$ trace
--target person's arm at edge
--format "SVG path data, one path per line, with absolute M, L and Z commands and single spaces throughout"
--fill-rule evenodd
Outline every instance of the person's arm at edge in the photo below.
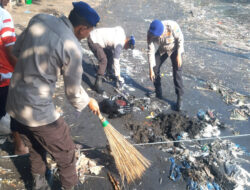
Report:
M 17 62 L 17 60 L 16 56 L 14 56 L 12 52 L 13 48 L 13 45 L 10 45 L 5 47 L 6 51 L 7 54 L 11 65 L 12 65 L 14 68 Z
M 155 77 L 154 70 L 153 72 L 153 67 L 156 65 L 155 60 L 155 48 L 154 44 L 149 35 L 149 33 L 147 37 L 148 51 L 148 56 L 149 68 L 149 72 L 150 80 L 153 81 L 154 81 Z
M 95 99 L 89 97 L 88 95 L 81 85 L 83 71 L 82 64 L 82 56 L 80 51 L 75 46 L 76 50 L 72 49 L 70 51 L 66 51 L 66 54 L 68 62 L 64 64 L 62 69 L 65 87 L 65 92 L 66 96 L 73 107 L 79 112 L 80 112 L 88 105 L 92 112 L 93 111 L 96 115 L 99 111 L 99 107 Z
M 115 46 L 114 52 L 114 56 L 113 60 L 114 62 L 114 66 L 115 76 L 118 77 L 119 81 L 120 79 L 120 62 L 119 58 L 120 60 L 120 55 L 122 51 L 122 46 L 123 45 L 119 44 Z
M 177 59 L 178 67 L 181 67 L 182 65 L 182 54 L 184 51 L 184 37 L 182 32 L 178 24 L 176 23 L 175 22 L 176 27 L 175 25 L 173 32 L 175 38 L 177 42 L 177 50 L 178 54 L 177 55 Z

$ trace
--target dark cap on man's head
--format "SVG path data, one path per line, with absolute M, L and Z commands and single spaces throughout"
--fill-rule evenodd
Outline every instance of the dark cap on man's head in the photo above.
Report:
M 164 31 L 164 27 L 163 23 L 159 20 L 155 19 L 155 20 L 151 22 L 149 30 L 149 32 L 153 35 L 158 37 L 161 36 Z
M 129 48 L 134 49 L 135 45 L 135 37 L 132 35 L 131 34 L 129 41 Z
M 81 1 L 77 2 L 74 2 L 72 3 L 74 7 L 74 9 L 72 10 L 76 11 L 76 12 L 79 16 L 84 18 L 91 26 L 96 26 L 100 19 L 100 18 L 97 12 L 86 3 Z

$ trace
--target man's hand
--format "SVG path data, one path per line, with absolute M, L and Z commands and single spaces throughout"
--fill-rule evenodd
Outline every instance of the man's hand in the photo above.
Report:
M 120 90 L 122 90 L 124 85 L 124 78 L 120 76 L 117 76 L 116 79 L 116 88 Z
M 99 106 L 96 100 L 92 98 L 90 98 L 90 101 L 88 105 L 91 111 L 95 114 L 99 114 L 100 112 Z
M 178 53 L 177 56 L 177 63 L 179 69 L 182 65 L 182 58 L 180 53 Z
M 123 84 L 124 82 L 124 78 L 120 76 L 118 76 L 118 80 Z
M 150 71 L 150 79 L 153 83 L 155 79 L 155 74 L 153 70 L 154 69 L 150 69 L 149 73 Z

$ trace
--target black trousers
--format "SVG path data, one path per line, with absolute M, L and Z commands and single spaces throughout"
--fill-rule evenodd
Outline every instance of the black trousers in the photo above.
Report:
M 89 36 L 88 39 L 88 45 L 90 49 L 93 53 L 97 59 L 98 61 L 99 67 L 97 73 L 99 75 L 104 75 L 106 70 L 111 74 L 112 74 L 113 70 L 112 71 L 113 61 L 114 49 L 111 47 L 107 47 L 103 48 L 97 43 L 93 43 Z
M 3 86 L 5 87 L 0 87 L 0 119 L 6 115 L 6 108 L 5 110 L 6 105 L 8 92 L 8 87 L 10 86 Z
M 173 75 L 173 79 L 175 87 L 175 93 L 178 95 L 182 96 L 184 93 L 183 87 L 182 72 L 182 66 L 180 67 L 178 67 L 177 60 L 177 51 L 176 51 L 172 53 L 170 57 L 172 63 Z M 156 87 L 161 85 L 160 70 L 161 67 L 165 60 L 169 57 L 167 53 L 160 55 L 159 50 L 155 53 L 155 56 L 156 64 L 153 68 L 155 75 L 155 83 L 154 83 Z
M 75 145 L 70 135 L 70 129 L 62 117 L 52 123 L 37 127 L 30 127 L 22 124 L 13 118 L 11 118 L 11 126 L 15 126 L 25 144 L 29 148 L 31 165 L 31 170 L 32 174 L 37 174 L 44 175 L 46 170 L 46 164 L 45 153 L 49 152 L 56 162 L 58 167 L 59 175 L 61 183 L 64 188 L 69 189 L 76 185 L 78 182 L 76 171 L 76 166 L 75 149 Z

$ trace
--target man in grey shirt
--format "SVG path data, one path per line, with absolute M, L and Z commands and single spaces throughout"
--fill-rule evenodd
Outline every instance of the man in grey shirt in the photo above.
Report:
M 77 177 L 75 167 L 75 145 L 70 135 L 70 131 L 68 126 L 60 115 L 55 109 L 52 99 L 55 89 L 55 85 L 59 75 L 63 75 L 66 97 L 75 109 L 80 112 L 88 105 L 95 114 L 100 111 L 97 103 L 94 99 L 90 98 L 81 85 L 83 69 L 82 66 L 82 54 L 79 40 L 88 37 L 93 28 L 99 21 L 99 16 L 94 9 L 82 1 L 73 3 L 74 7 L 68 18 L 64 16 L 59 18 L 45 14 L 38 14 L 31 19 L 28 26 L 18 39 L 14 47 L 13 51 L 18 60 L 10 84 L 6 110 L 11 117 L 11 127 L 17 129 L 20 133 L 25 143 L 28 147 L 30 151 L 31 171 L 34 178 L 34 182 L 33 189 L 47 189 L 48 185 L 45 179 L 46 166 L 44 162 L 44 156 L 46 151 L 50 153 L 57 163 L 63 189 L 73 189 L 77 182 Z

